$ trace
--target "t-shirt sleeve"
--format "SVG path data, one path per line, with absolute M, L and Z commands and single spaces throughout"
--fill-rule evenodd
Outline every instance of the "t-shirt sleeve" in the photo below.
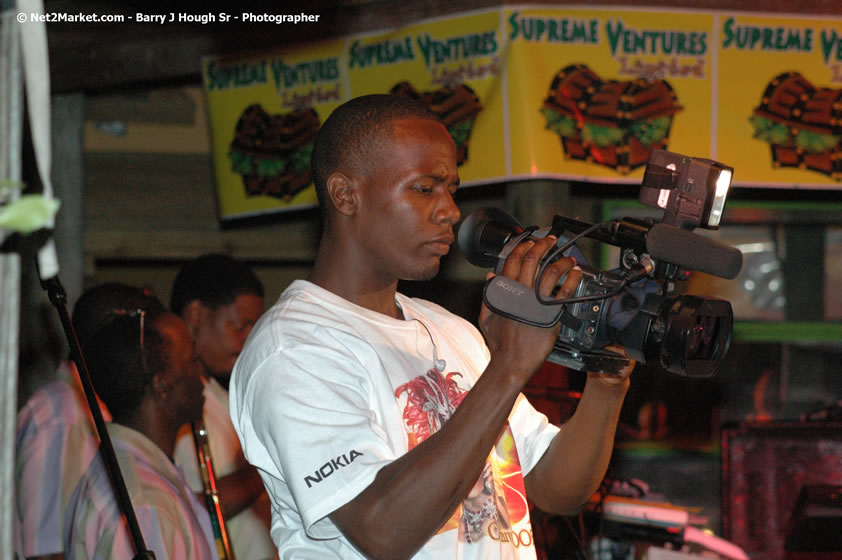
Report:
M 560 428 L 550 422 L 546 416 L 535 409 L 522 393 L 518 398 L 509 420 L 514 435 L 520 458 L 523 475 L 527 475 L 537 463 L 543 455 Z
M 250 422 L 240 422 L 241 426 L 250 424 L 254 440 L 247 434 L 243 438 L 244 450 L 252 463 L 287 484 L 293 508 L 299 512 L 308 535 L 314 538 L 333 538 L 342 534 L 327 516 L 355 497 L 373 481 L 378 471 L 398 456 L 394 444 L 390 444 L 382 416 L 368 404 L 377 398 L 365 374 L 368 369 L 379 367 L 374 349 L 350 340 L 342 340 L 342 334 L 324 334 L 337 339 L 329 342 L 322 340 L 287 342 L 285 348 L 273 353 L 257 367 L 251 376 L 242 400 L 242 414 L 250 417 Z

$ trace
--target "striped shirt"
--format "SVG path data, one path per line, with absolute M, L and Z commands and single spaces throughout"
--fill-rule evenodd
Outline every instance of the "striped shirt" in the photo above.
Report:
M 14 532 L 15 550 L 22 558 L 63 552 L 63 529 L 65 512 L 75 487 L 96 453 L 98 440 L 81 384 L 72 362 L 62 362 L 55 379 L 35 391 L 18 414 L 16 434 L 16 450 Z M 104 418 L 110 420 L 107 410 L 101 405 Z
M 146 547 L 155 554 L 157 560 L 219 560 L 209 515 L 184 480 L 181 470 L 176 467 L 158 446 L 141 433 L 122 425 L 111 423 L 108 429 Z M 97 456 L 82 478 L 72 498 L 65 524 L 66 560 L 73 560 L 134 558 L 135 552 L 129 532 L 111 487 L 110 481 L 101 456 Z

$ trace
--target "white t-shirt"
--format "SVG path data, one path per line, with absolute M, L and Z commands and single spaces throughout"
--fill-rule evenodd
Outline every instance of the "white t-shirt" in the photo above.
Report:
M 396 295 L 407 320 L 399 320 L 359 307 L 305 280 L 294 281 L 277 302 L 256 324 L 233 371 L 228 405 L 246 457 L 260 470 L 273 506 L 272 535 L 282 558 L 362 558 L 328 516 L 363 491 L 374 479 L 378 471 L 428 437 L 446 421 L 489 362 L 489 352 L 481 335 L 471 324 L 431 302 Z M 521 396 L 471 495 L 415 558 L 536 558 L 522 477 L 538 462 L 557 430 Z M 434 353 L 447 364 L 442 373 L 433 368 Z M 390 520 L 383 519 L 383 531 L 390 531 Z

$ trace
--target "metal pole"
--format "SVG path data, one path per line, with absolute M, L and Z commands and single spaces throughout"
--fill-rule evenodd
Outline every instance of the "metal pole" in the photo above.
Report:
M 135 560 L 155 560 L 154 552 L 147 550 L 121 470 L 96 397 L 85 361 L 66 305 L 67 295 L 57 275 L 42 281 L 42 285 L 57 310 L 71 350 L 71 355 L 75 363 L 100 440 L 99 452 L 111 480 L 113 489 L 136 551 Z

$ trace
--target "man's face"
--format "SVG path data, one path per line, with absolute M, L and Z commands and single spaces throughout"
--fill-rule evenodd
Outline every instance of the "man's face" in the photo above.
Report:
M 235 362 L 241 351 L 249 333 L 263 312 L 264 306 L 263 298 L 252 294 L 240 294 L 232 304 L 212 309 L 199 302 L 200 311 L 193 327 L 196 351 L 208 374 L 224 380 L 229 377 Z
M 165 370 L 160 373 L 171 404 L 170 409 L 180 424 L 201 420 L 204 403 L 203 385 L 200 375 L 202 367 L 196 356 L 194 344 L 184 320 L 174 314 L 167 314 L 156 320 L 156 327 L 164 340 L 169 352 Z
M 360 178 L 361 187 L 356 239 L 362 245 L 361 254 L 366 260 L 364 265 L 374 280 L 389 284 L 397 279 L 414 280 L 428 280 L 437 274 L 442 256 L 448 253 L 454 239 L 453 226 L 461 216 L 453 198 L 459 182 L 455 144 L 444 126 L 436 121 L 412 118 L 394 121 L 392 137 L 383 142 L 383 146 L 372 154 L 372 171 Z

